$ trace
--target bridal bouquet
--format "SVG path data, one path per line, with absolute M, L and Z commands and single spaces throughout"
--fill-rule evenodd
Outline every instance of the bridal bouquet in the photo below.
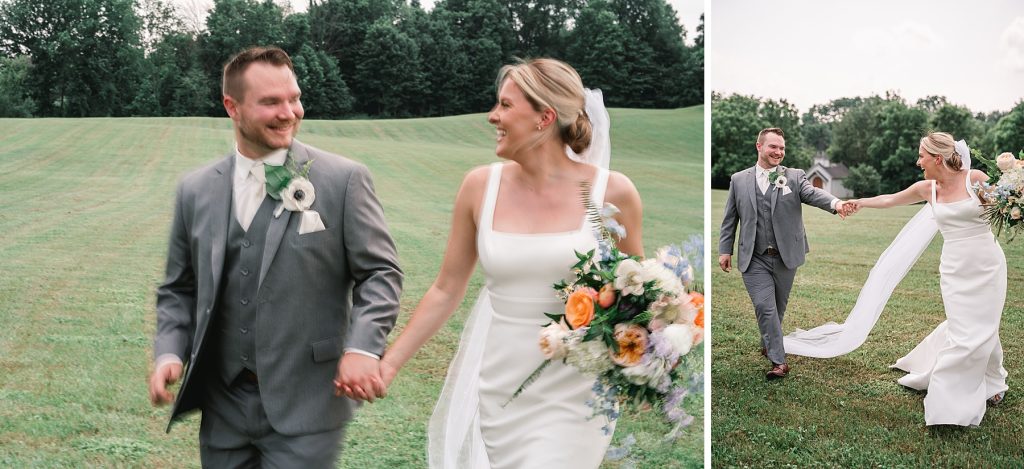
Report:
M 611 423 L 619 416 L 618 403 L 628 402 L 647 403 L 659 408 L 674 427 L 669 437 L 676 437 L 693 419 L 682 407 L 683 398 L 700 386 L 703 358 L 690 353 L 704 338 L 704 297 L 694 288 L 695 268 L 687 256 L 703 256 L 703 238 L 696 236 L 682 246 L 666 246 L 656 250 L 654 258 L 644 259 L 623 253 L 616 248 L 611 233 L 615 232 L 621 240 L 625 235 L 624 228 L 612 218 L 619 210 L 609 203 L 600 211 L 588 204 L 591 219 L 599 226 L 599 247 L 586 253 L 576 253 L 578 261 L 572 268 L 573 278 L 554 285 L 557 294 L 566 304 L 563 312 L 546 314 L 552 321 L 539 332 L 539 346 L 546 359 L 515 392 L 510 400 L 515 399 L 553 360 L 560 360 L 584 373 L 597 376 L 594 387 L 596 399 L 587 403 L 594 409 L 594 416 L 603 415 L 608 420 L 604 430 L 610 433 Z M 584 201 L 590 201 L 585 187 Z
M 1010 241 L 1024 228 L 1024 150 L 1019 161 L 1011 153 L 1007 152 L 1001 154 L 993 161 L 977 155 L 992 171 L 1000 174 L 995 184 L 976 184 L 975 188 L 986 208 L 984 214 L 991 226 L 996 229 L 997 235 L 1001 234 L 1004 228 L 1010 233 Z

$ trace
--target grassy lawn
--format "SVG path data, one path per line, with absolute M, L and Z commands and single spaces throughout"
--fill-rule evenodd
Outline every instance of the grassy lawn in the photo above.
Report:
M 155 287 L 162 277 L 175 183 L 184 172 L 220 157 L 233 147 L 230 120 L 205 118 L 135 119 L 0 119 L 0 193 L 6 201 L 0 208 L 0 467 L 198 467 L 198 419 L 195 415 L 166 435 L 163 431 L 169 408 L 153 409 L 147 402 L 146 378 L 150 370 Z M 493 131 L 482 114 L 447 118 L 392 121 L 306 121 L 300 136 L 301 141 L 360 160 L 371 169 L 407 277 L 399 329 L 435 276 L 445 245 L 452 202 L 462 176 L 472 167 L 493 162 Z M 644 241 L 648 251 L 703 231 L 703 107 L 664 111 L 613 109 L 613 169 L 632 177 L 645 203 Z M 426 468 L 425 440 L 426 424 L 458 340 L 463 321 L 482 279 L 476 274 L 466 301 L 451 322 L 404 368 L 387 400 L 362 408 L 349 427 L 340 467 Z M 629 413 L 620 420 L 617 435 L 635 434 L 640 443 L 632 456 L 639 467 L 691 467 L 703 464 L 703 400 L 697 395 L 686 404 L 697 421 L 685 437 L 670 445 L 659 441 L 669 427 L 651 413 Z
M 785 380 L 766 382 L 763 375 L 769 364 L 759 353 L 758 331 L 753 310 L 738 269 L 726 274 L 716 267 L 712 275 L 713 313 L 712 380 L 712 459 L 716 467 L 765 467 L 788 466 L 815 467 L 1024 467 L 1024 403 L 1018 377 L 1024 368 L 1024 242 L 1002 243 L 1009 266 L 1009 289 L 1000 332 L 1011 389 L 1002 405 L 989 409 L 979 428 L 926 428 L 923 421 L 923 395 L 903 388 L 895 380 L 904 374 L 887 367 L 909 351 L 945 318 L 937 279 L 942 237 L 938 235 L 892 296 L 866 343 L 852 353 L 831 360 L 788 356 L 793 369 Z M 830 321 L 842 322 L 854 304 L 861 287 L 875 261 L 919 206 L 879 210 L 865 209 L 845 221 L 806 205 L 804 215 L 811 249 L 806 262 L 798 271 L 783 328 L 787 333 L 798 327 L 806 329 Z M 719 231 L 727 191 L 712 191 L 712 262 L 717 264 Z

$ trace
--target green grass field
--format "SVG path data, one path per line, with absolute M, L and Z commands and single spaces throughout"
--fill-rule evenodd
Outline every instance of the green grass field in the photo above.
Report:
M 713 315 L 712 376 L 712 462 L 718 467 L 1024 467 L 1024 391 L 1019 385 L 1024 366 L 1024 239 L 1003 245 L 1009 268 L 1007 303 L 1002 316 L 1001 336 L 1010 388 L 1005 402 L 987 412 L 979 428 L 928 428 L 924 425 L 922 395 L 905 389 L 895 381 L 904 374 L 887 367 L 909 351 L 945 318 L 937 279 L 942 236 L 938 236 L 896 290 L 866 343 L 852 353 L 831 360 L 788 356 L 793 369 L 785 380 L 766 382 L 767 361 L 761 355 L 754 312 L 738 269 L 726 274 L 715 266 L 712 276 Z M 806 264 L 798 270 L 783 328 L 785 333 L 845 319 L 875 261 L 919 206 L 880 210 L 866 209 L 845 220 L 805 205 L 804 218 L 811 250 Z M 712 264 L 717 265 L 719 231 L 727 191 L 712 191 Z
M 0 307 L 0 467 L 198 467 L 197 416 L 164 434 L 168 408 L 153 409 L 147 401 L 146 379 L 150 370 L 155 287 L 162 278 L 175 183 L 185 171 L 221 157 L 233 147 L 230 120 L 201 118 L 135 119 L 0 119 Z M 399 329 L 435 276 L 446 240 L 451 206 L 461 178 L 472 167 L 493 162 L 493 131 L 482 114 L 446 118 L 391 121 L 309 121 L 302 124 L 301 141 L 360 160 L 371 169 L 407 277 Z M 703 229 L 703 107 L 676 110 L 613 110 L 613 167 L 634 180 L 645 203 L 644 239 L 647 250 L 682 240 Z M 425 434 L 427 421 L 455 348 L 465 315 L 482 280 L 477 274 L 461 310 L 402 372 L 387 399 L 361 409 L 348 430 L 340 468 L 425 468 Z M 703 397 L 695 396 L 686 403 L 697 419 L 687 435 L 670 445 L 659 440 L 669 427 L 652 413 L 629 413 L 620 420 L 617 435 L 635 434 L 640 443 L 632 456 L 638 467 L 691 467 L 703 464 Z

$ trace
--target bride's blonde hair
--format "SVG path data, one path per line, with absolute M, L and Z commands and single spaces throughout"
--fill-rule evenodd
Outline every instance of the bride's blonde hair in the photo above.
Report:
M 584 89 L 581 78 L 573 68 L 564 62 L 548 58 L 524 60 L 518 59 L 517 63 L 503 66 L 498 73 L 496 83 L 498 91 L 506 79 L 512 80 L 520 89 L 537 112 L 550 108 L 556 112 L 559 134 L 565 144 L 578 154 L 583 152 L 590 144 L 592 136 L 592 128 L 590 120 L 584 110 L 585 100 Z
M 955 140 L 951 134 L 944 132 L 931 132 L 921 138 L 920 144 L 925 151 L 929 154 L 942 157 L 945 165 L 950 169 L 956 172 L 961 170 L 962 166 L 962 156 L 955 150 Z

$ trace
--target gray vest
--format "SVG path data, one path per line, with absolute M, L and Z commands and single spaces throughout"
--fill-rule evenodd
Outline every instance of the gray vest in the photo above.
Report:
M 771 203 L 773 191 L 776 190 L 771 183 L 767 191 L 763 195 L 755 180 L 755 201 L 757 212 L 757 219 L 754 248 L 754 254 L 758 255 L 763 254 L 766 249 L 770 247 L 778 248 L 776 241 L 771 213 Z
M 256 373 L 255 343 L 258 283 L 267 230 L 271 221 L 274 202 L 270 197 L 266 197 L 251 222 L 248 231 L 243 230 L 233 212 L 227 235 L 227 243 L 219 304 L 215 313 L 218 321 L 217 345 L 221 378 L 229 385 L 245 368 Z

